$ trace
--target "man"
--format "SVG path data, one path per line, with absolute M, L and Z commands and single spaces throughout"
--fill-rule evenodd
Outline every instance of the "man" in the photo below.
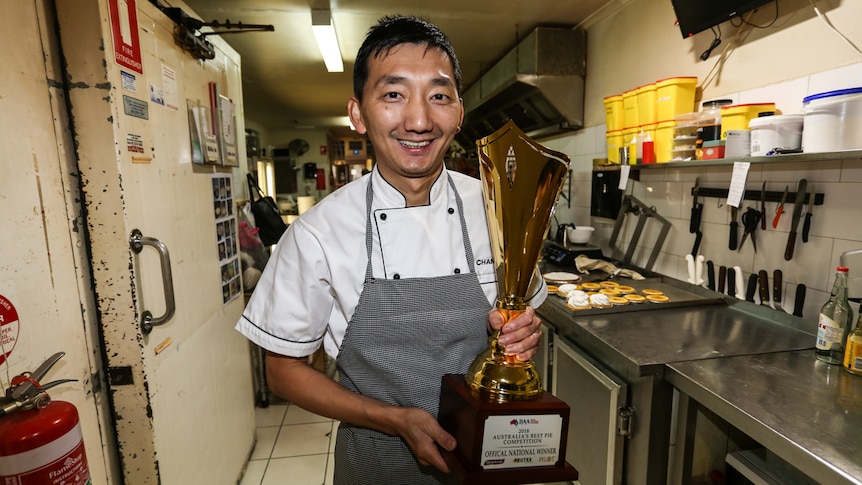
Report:
M 414 17 L 384 17 L 368 34 L 358 54 L 354 72 L 354 96 L 348 101 L 348 113 L 358 133 L 369 135 L 377 162 L 371 173 L 329 195 L 292 224 L 278 244 L 236 329 L 269 351 L 266 360 L 268 386 L 273 392 L 312 412 L 341 420 L 336 447 L 335 483 L 367 484 L 378 483 L 444 483 L 452 479 L 439 449 L 454 450 L 455 440 L 436 421 L 441 375 L 465 372 L 474 358 L 487 346 L 488 331 L 503 328 L 499 343 L 523 361 L 533 357 L 540 337 L 539 320 L 531 309 L 506 324 L 491 303 L 496 299 L 495 276 L 479 180 L 445 170 L 443 158 L 463 119 L 460 68 L 448 39 L 434 26 Z M 306 358 L 322 344 L 338 365 L 339 383 L 308 367 Z M 539 305 L 548 292 L 538 277 L 531 306 Z

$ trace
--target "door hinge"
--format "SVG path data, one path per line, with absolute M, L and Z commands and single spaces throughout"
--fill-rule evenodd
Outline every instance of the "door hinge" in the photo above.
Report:
M 632 433 L 634 416 L 635 416 L 635 411 L 629 406 L 618 408 L 617 425 L 617 432 L 619 436 L 630 438 Z

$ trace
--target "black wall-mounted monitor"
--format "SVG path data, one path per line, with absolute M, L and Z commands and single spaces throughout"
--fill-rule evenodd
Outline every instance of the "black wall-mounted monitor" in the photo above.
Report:
M 671 0 L 683 38 L 687 38 L 702 31 L 768 3 L 777 0 Z

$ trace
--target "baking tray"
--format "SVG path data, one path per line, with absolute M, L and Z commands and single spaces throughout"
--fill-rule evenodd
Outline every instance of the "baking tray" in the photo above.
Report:
M 652 289 L 661 291 L 671 300 L 665 303 L 655 303 L 651 302 L 635 303 L 607 308 L 595 308 L 580 310 L 574 310 L 567 307 L 565 298 L 554 293 L 549 293 L 544 305 L 551 305 L 568 312 L 573 316 L 584 316 L 604 314 L 657 310 L 682 307 L 721 304 L 725 303 L 726 295 L 668 277 L 655 276 L 639 280 L 618 277 L 611 279 L 621 285 L 633 287 L 638 295 L 645 289 Z M 587 282 L 598 282 L 608 280 L 607 275 L 603 272 L 597 272 L 586 275 L 582 274 L 580 283 Z

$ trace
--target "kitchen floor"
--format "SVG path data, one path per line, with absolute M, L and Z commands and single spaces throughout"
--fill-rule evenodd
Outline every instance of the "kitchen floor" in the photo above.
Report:
M 265 408 L 255 408 L 257 432 L 257 441 L 244 475 L 239 485 L 310 485 L 332 485 L 333 473 L 335 436 L 339 422 L 310 413 L 295 405 L 289 404 L 272 404 Z M 544 484 L 546 485 L 566 485 L 562 484 Z

